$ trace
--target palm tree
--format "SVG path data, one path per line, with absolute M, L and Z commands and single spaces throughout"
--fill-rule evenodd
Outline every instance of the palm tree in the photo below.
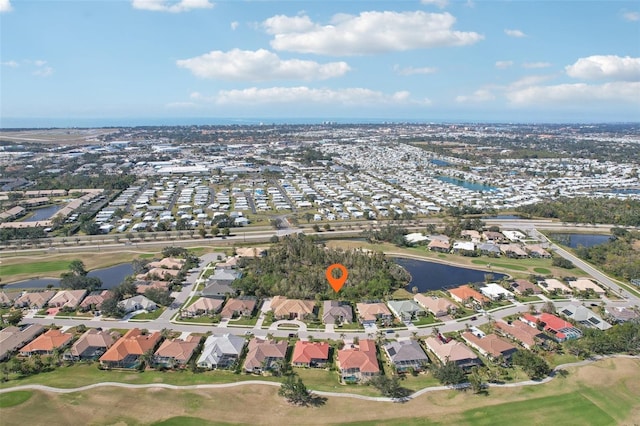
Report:
M 151 349 L 146 351 L 139 358 L 141 365 L 145 365 L 150 368 L 153 368 L 154 361 L 154 357 L 153 350 Z M 141 366 L 142 370 L 144 367 Z

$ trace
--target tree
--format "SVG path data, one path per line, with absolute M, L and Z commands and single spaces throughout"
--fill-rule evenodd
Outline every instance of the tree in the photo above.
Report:
M 484 389 L 483 383 L 483 379 L 479 367 L 476 366 L 472 368 L 471 372 L 468 377 L 469 384 L 474 393 L 479 393 Z
M 514 354 L 513 353 L 512 360 L 513 364 L 520 366 L 527 375 L 533 380 L 538 380 L 548 375 L 550 368 L 544 359 L 530 351 L 524 350 L 520 350 Z
M 69 272 L 70 272 L 77 276 L 86 276 L 87 274 L 88 273 L 82 260 L 76 259 L 71 261 L 68 267 Z
M 565 269 L 571 269 L 575 267 L 573 263 L 569 260 L 559 256 L 554 256 L 552 260 L 552 265 L 558 267 Z
M 293 375 L 288 375 L 285 379 L 280 388 L 278 394 L 286 399 L 290 403 L 296 405 L 307 406 L 313 402 L 313 395 L 305 386 L 301 378 L 297 378 Z
M 447 360 L 445 364 L 438 368 L 433 371 L 433 376 L 437 379 L 444 385 L 450 385 L 462 383 L 467 379 L 464 372 L 456 363 Z
M 23 317 L 23 312 L 20 310 L 11 310 L 7 316 L 5 320 L 7 324 L 14 326 L 16 326 L 22 321 Z
M 541 309 L 542 312 L 547 313 L 555 314 L 556 310 L 555 306 L 552 301 L 548 301 L 544 303 Z
M 377 388 L 382 394 L 384 396 L 391 398 L 405 398 L 410 394 L 410 390 L 401 386 L 400 383 L 400 379 L 398 376 L 394 376 L 391 378 L 385 375 L 379 375 L 370 379 L 368 383 L 369 384 Z

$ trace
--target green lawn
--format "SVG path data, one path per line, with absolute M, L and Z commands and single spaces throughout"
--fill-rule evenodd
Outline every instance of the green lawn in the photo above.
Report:
M 520 265 L 510 263 L 506 263 L 502 262 L 502 263 L 477 259 L 473 259 L 471 263 L 478 265 L 489 265 L 502 268 L 519 271 L 527 271 L 528 269 L 527 267 Z
M 229 325 L 231 326 L 235 325 L 240 326 L 253 326 L 256 324 L 258 317 L 256 316 L 252 317 L 248 317 L 250 318 L 242 317 L 229 321 Z
M 2 268 L 2 273 L 4 277 L 21 274 L 30 274 L 35 275 L 43 273 L 58 272 L 63 272 L 67 270 L 70 263 L 70 261 L 60 260 L 62 261 L 49 261 L 4 265 Z
M 151 320 L 156 319 L 164 312 L 166 308 L 165 307 L 161 307 L 152 312 L 148 312 L 139 314 L 131 318 L 131 319 L 138 320 Z
M 433 324 L 441 321 L 439 321 L 431 315 L 426 315 L 425 316 L 421 316 L 418 320 L 412 321 L 413 325 L 418 326 Z
M 309 389 L 321 391 L 354 393 L 355 394 L 374 396 L 380 396 L 380 392 L 373 387 L 365 385 L 344 385 L 340 384 L 338 372 L 323 369 L 307 368 L 294 368 L 294 372 L 302 379 L 304 383 Z
M 538 267 L 536 267 L 532 269 L 537 273 L 545 275 L 550 274 L 551 274 L 551 270 L 550 270 L 546 268 Z
M 219 322 L 215 321 L 214 323 L 213 319 L 207 316 L 200 316 L 202 317 L 186 318 L 181 318 L 177 321 L 182 322 L 190 323 L 203 324 L 216 324 Z
M 474 425 L 509 426 L 514 424 L 516 414 L 518 424 L 539 424 L 576 425 L 580 424 L 591 425 L 616 425 L 615 419 L 592 402 L 581 393 L 571 393 L 537 398 L 524 401 L 506 403 L 464 411 L 463 418 L 469 424 Z
M 222 422 L 216 421 L 209 421 L 201 418 L 186 416 L 177 416 L 158 422 L 150 424 L 153 426 L 222 426 L 231 425 L 231 423 Z
M 14 391 L 16 392 L 11 392 L 3 394 L 0 394 L 0 408 L 4 408 L 11 407 L 21 404 L 26 401 L 32 397 L 33 393 L 32 391 Z

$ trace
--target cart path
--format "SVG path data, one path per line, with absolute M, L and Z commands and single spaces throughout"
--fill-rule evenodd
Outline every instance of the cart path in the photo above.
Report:
M 221 384 L 175 385 L 161 383 L 141 384 L 131 384 L 116 382 L 102 382 L 75 388 L 59 388 L 36 384 L 22 385 L 8 388 L 0 389 L 0 394 L 23 390 L 34 390 L 62 394 L 81 392 L 103 387 L 113 387 L 131 389 L 142 389 L 157 388 L 173 390 L 189 390 L 220 389 L 248 385 L 257 385 L 280 386 L 281 382 L 275 382 L 259 380 L 250 380 Z M 349 393 L 318 391 L 312 390 L 312 393 L 319 396 L 351 398 L 369 401 L 384 402 L 404 402 L 418 397 L 426 393 L 454 389 L 463 389 L 469 386 L 467 382 L 459 385 L 449 386 L 436 386 L 423 388 L 402 399 L 385 397 L 374 397 Z M 559 365 L 553 369 L 550 375 L 540 380 L 528 380 L 515 383 L 500 384 L 488 383 L 487 387 L 504 388 L 509 388 L 536 385 L 547 383 L 554 379 L 559 371 L 569 367 L 575 367 L 587 365 L 604 359 L 623 358 L 640 360 L 640 356 L 622 355 L 611 355 L 594 357 L 583 361 Z

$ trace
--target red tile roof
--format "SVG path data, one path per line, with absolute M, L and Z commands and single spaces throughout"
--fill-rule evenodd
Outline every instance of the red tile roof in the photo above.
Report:
M 159 332 L 143 335 L 140 329 L 135 328 L 130 330 L 100 357 L 100 361 L 111 361 L 115 362 L 124 360 L 128 354 L 137 355 L 142 355 L 147 351 L 153 349 L 160 339 L 161 337 Z
M 490 300 L 484 296 L 477 291 L 467 285 L 465 285 L 449 290 L 449 293 L 454 296 L 463 301 L 471 298 L 479 302 L 487 302 Z
M 376 348 L 374 340 L 359 340 L 359 348 L 351 348 L 338 351 L 338 363 L 341 370 L 356 369 L 363 373 L 377 373 L 380 371 L 376 354 Z
M 64 333 L 59 330 L 49 330 L 38 337 L 30 343 L 23 347 L 20 351 L 21 353 L 42 352 L 51 352 L 54 348 L 62 347 L 69 343 L 73 337 L 73 335 L 69 333 Z
M 327 361 L 329 354 L 329 347 L 328 343 L 324 342 L 297 341 L 294 348 L 292 359 L 292 363 L 297 364 L 308 364 L 313 360 L 322 360 Z

